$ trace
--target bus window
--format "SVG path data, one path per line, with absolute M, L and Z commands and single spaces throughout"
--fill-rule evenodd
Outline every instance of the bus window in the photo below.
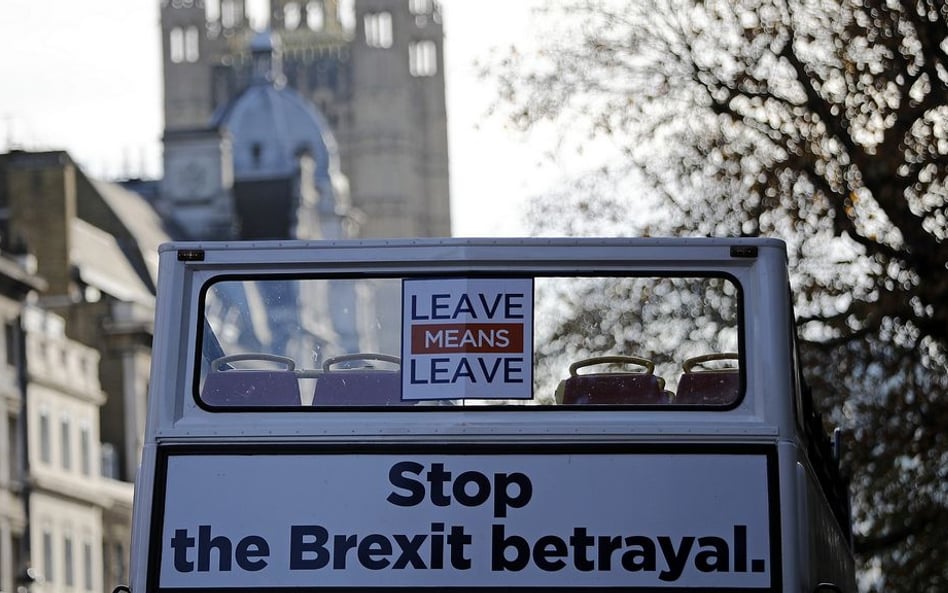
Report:
M 389 408 L 394 410 L 478 406 L 514 408 L 524 405 L 597 409 L 601 405 L 688 409 L 696 406 L 726 409 L 738 403 L 742 390 L 740 291 L 735 281 L 724 277 L 536 276 L 511 278 L 367 277 L 226 277 L 209 282 L 202 292 L 202 320 L 196 388 L 198 400 L 211 409 L 294 409 L 325 410 L 356 407 Z

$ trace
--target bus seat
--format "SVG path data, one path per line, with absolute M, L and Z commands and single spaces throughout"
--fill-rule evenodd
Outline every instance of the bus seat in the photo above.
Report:
M 569 370 L 570 376 L 562 382 L 557 398 L 562 404 L 611 404 L 615 405 L 632 404 L 663 404 L 669 402 L 664 390 L 664 380 L 653 374 L 654 365 L 651 361 L 642 358 L 626 356 L 602 356 L 571 363 Z M 631 365 L 643 367 L 644 371 L 632 372 L 607 372 L 579 374 L 578 368 L 600 364 L 623 365 Z
M 739 394 L 739 374 L 736 369 L 724 371 L 703 371 L 683 374 L 680 378 L 676 395 L 673 401 L 679 404 L 711 404 L 718 405 L 731 403 L 735 401 Z
M 342 405 L 361 406 L 388 406 L 412 404 L 401 400 L 401 381 L 400 372 L 393 370 L 339 370 L 322 374 L 317 381 L 312 405 L 321 406 L 338 406 Z
M 362 352 L 343 354 L 326 359 L 322 366 L 322 372 L 317 379 L 313 402 L 314 406 L 386 406 L 409 405 L 415 402 L 401 400 L 401 387 L 400 358 L 394 355 L 380 353 Z M 382 363 L 381 369 L 377 364 Z
M 740 379 L 738 369 L 733 367 L 706 369 L 697 368 L 702 364 L 713 361 L 738 361 L 738 355 L 731 353 L 710 354 L 693 358 L 686 361 L 683 367 L 684 371 L 680 378 L 676 395 L 673 401 L 678 404 L 696 404 L 719 405 L 732 403 L 738 398 L 740 390 Z
M 301 406 L 301 399 L 299 385 L 296 375 L 293 371 L 279 370 L 214 370 L 207 375 L 202 393 L 202 400 L 207 404 L 219 406 Z
M 211 362 L 203 387 L 201 397 L 205 403 L 217 406 L 301 406 L 300 388 L 293 359 L 267 353 L 241 353 L 218 358 Z M 264 368 L 239 368 L 249 366 L 266 365 Z M 266 368 L 273 364 L 280 365 L 284 368 Z
M 634 404 L 663 404 L 669 402 L 663 391 L 660 378 L 655 375 L 642 373 L 592 373 L 568 377 L 563 383 L 562 404 L 611 404 L 615 405 Z

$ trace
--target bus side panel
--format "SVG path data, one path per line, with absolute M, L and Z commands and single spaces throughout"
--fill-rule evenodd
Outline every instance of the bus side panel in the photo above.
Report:
M 798 497 L 795 476 L 795 468 L 798 462 L 798 453 L 795 444 L 782 440 L 778 445 L 780 505 L 781 558 L 783 565 L 782 591 L 787 593 L 810 592 L 803 585 L 805 581 L 804 572 L 801 568 L 806 561 L 806 555 L 799 541 L 800 524 L 807 522 L 797 501 Z
M 133 526 L 131 540 L 131 558 L 136 559 L 129 568 L 130 587 L 132 591 L 146 591 L 148 564 L 150 560 L 150 534 L 151 530 L 157 447 L 153 444 L 146 444 L 142 451 L 142 458 L 137 475 L 134 496 Z
M 854 562 L 846 536 L 841 530 L 813 473 L 807 466 L 801 454 L 795 466 L 795 477 L 797 505 L 800 519 L 797 526 L 799 546 L 801 557 L 800 574 L 807 586 L 805 590 L 810 591 L 819 583 L 834 583 L 845 592 L 855 592 L 854 569 Z

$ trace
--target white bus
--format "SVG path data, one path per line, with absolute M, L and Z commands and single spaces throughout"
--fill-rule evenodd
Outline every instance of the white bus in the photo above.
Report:
M 134 503 L 132 593 L 388 591 L 558 590 L 812 592 L 855 591 L 847 493 L 838 468 L 838 441 L 827 437 L 799 370 L 784 243 L 765 239 L 435 239 L 423 240 L 167 244 L 162 248 L 147 432 Z

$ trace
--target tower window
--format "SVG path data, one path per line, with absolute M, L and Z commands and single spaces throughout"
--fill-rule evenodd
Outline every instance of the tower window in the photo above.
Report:
M 301 20 L 301 12 L 299 4 L 295 2 L 290 2 L 284 5 L 284 27 L 288 30 L 295 30 L 300 26 Z
M 251 155 L 254 167 L 259 167 L 261 163 L 262 155 L 262 145 L 259 143 L 253 143 L 251 147 Z
M 431 12 L 431 5 L 430 0 L 409 0 L 409 9 L 412 15 L 425 15 Z
M 308 28 L 313 31 L 321 31 L 325 25 L 325 19 L 323 3 L 316 0 L 312 0 L 306 4 L 306 23 Z
M 220 11 L 221 25 L 225 28 L 234 28 L 239 22 L 238 8 L 234 0 L 221 0 Z
M 183 29 L 179 27 L 175 27 L 170 31 L 169 38 L 169 44 L 170 60 L 174 63 L 180 63 L 184 61 L 185 50 L 184 49 L 184 33 Z
M 205 16 L 208 22 L 215 23 L 220 19 L 220 0 L 205 0 Z
M 380 12 L 378 13 L 367 13 L 364 18 L 365 32 L 365 39 L 367 46 L 375 48 L 391 48 L 393 41 L 392 18 L 390 12 Z
M 195 26 L 191 26 L 186 29 L 184 37 L 184 60 L 191 63 L 197 62 L 200 56 L 199 49 L 199 29 Z
M 413 42 L 409 46 L 409 68 L 411 76 L 422 77 L 428 77 L 437 74 L 437 49 L 434 41 L 426 40 Z
M 352 8 L 351 3 L 341 2 L 336 2 L 335 17 L 345 30 L 355 30 L 357 22 L 355 12 Z
M 198 27 L 194 26 L 190 26 L 186 29 L 177 26 L 171 30 L 169 36 L 169 52 L 171 63 L 178 63 L 187 62 L 192 63 L 197 62 L 200 56 L 199 44 L 200 42 L 200 33 Z

